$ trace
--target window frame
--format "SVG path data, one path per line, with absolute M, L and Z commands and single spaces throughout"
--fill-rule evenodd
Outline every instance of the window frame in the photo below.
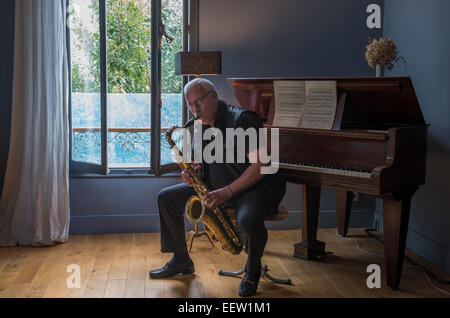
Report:
M 150 145 L 150 168 L 109 168 L 107 160 L 107 134 L 108 130 L 106 117 L 108 100 L 107 95 L 107 45 L 106 22 L 106 0 L 99 0 L 100 48 L 100 79 L 101 85 L 100 89 L 101 111 L 101 164 L 96 164 L 72 160 L 72 76 L 70 46 L 70 24 L 66 28 L 66 42 L 69 71 L 69 112 L 68 110 L 70 136 L 69 140 L 70 172 L 70 177 L 122 177 L 155 177 L 163 176 L 170 177 L 179 175 L 179 166 L 175 163 L 161 165 L 161 109 L 162 105 L 161 92 L 161 45 L 162 35 L 160 31 L 163 25 L 161 11 L 161 0 L 151 0 L 151 54 L 152 58 L 151 73 L 151 81 L 158 84 L 150 86 L 150 114 L 151 118 L 150 129 L 151 140 Z M 183 51 L 194 49 L 198 51 L 198 18 L 199 0 L 183 0 Z M 189 78 L 183 75 L 182 84 L 182 118 L 183 124 L 189 118 L 189 112 L 185 106 L 183 89 Z M 67 1 L 67 19 L 70 19 L 69 1 Z

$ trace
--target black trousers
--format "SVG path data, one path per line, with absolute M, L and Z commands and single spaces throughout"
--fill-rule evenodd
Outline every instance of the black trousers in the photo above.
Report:
M 245 245 L 245 250 L 249 257 L 254 257 L 258 258 L 262 257 L 267 240 L 267 230 L 264 223 L 264 219 L 269 212 L 269 204 L 264 190 L 256 186 L 248 189 L 231 200 L 226 202 L 225 206 L 234 208 L 237 213 L 237 222 L 240 236 Z M 178 184 L 161 190 L 158 196 L 158 203 L 160 216 L 161 232 L 161 252 L 187 252 L 184 224 L 184 213 L 185 205 L 190 196 L 195 194 L 195 189 L 185 184 Z

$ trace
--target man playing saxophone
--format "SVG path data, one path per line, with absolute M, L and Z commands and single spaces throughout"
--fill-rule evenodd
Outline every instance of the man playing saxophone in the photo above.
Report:
M 277 212 L 278 206 L 285 193 L 286 183 L 278 174 L 261 174 L 262 163 L 258 160 L 249 160 L 249 156 L 255 151 L 246 145 L 242 148 L 235 144 L 233 149 L 227 149 L 225 138 L 227 128 L 259 129 L 263 127 L 261 122 L 256 113 L 242 108 L 229 105 L 219 99 L 214 85 L 209 80 L 198 78 L 186 84 L 184 91 L 187 105 L 192 113 L 201 121 L 202 129 L 213 127 L 218 128 L 224 137 L 224 154 L 230 151 L 234 152 L 245 150 L 246 159 L 244 163 L 226 161 L 209 163 L 203 162 L 194 164 L 195 169 L 211 191 L 204 196 L 203 204 L 212 211 L 219 205 L 235 209 L 237 213 L 236 219 L 241 239 L 245 246 L 245 251 L 248 255 L 246 271 L 239 288 L 239 295 L 244 297 L 256 294 L 261 272 L 261 260 L 267 240 L 267 231 L 263 220 L 267 214 Z M 195 193 L 190 176 L 183 171 L 182 176 L 183 183 L 163 189 L 158 196 L 158 205 L 160 217 L 161 233 L 161 252 L 166 253 L 173 253 L 172 259 L 162 268 L 150 271 L 150 277 L 154 279 L 170 277 L 179 274 L 189 274 L 195 271 L 193 263 L 188 253 L 185 237 L 184 219 L 183 215 L 186 202 Z M 209 141 L 203 141 L 202 150 L 207 145 Z

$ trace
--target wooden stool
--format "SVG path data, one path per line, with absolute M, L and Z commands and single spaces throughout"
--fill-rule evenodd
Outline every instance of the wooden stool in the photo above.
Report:
M 288 213 L 287 209 L 284 206 L 280 205 L 278 209 L 278 214 L 269 214 L 263 221 L 282 221 L 287 217 Z M 289 279 L 276 278 L 268 274 L 268 269 L 267 265 L 261 263 L 261 274 L 268 279 L 276 283 L 285 284 L 291 285 L 291 280 Z M 241 270 L 234 272 L 229 271 L 219 270 L 219 275 L 236 277 L 244 273 L 246 269 L 246 264 Z M 226 212 L 229 216 L 233 223 L 236 225 L 236 211 L 232 209 L 227 209 Z

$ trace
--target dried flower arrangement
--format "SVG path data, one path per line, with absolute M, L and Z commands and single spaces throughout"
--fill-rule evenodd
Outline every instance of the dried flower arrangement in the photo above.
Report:
M 377 65 L 380 65 L 386 67 L 390 70 L 394 67 L 394 63 L 396 63 L 401 60 L 406 64 L 404 57 L 398 55 L 398 51 L 396 45 L 391 39 L 387 39 L 381 38 L 379 40 L 373 39 L 372 42 L 369 36 L 369 43 L 366 47 L 366 51 L 365 56 L 368 63 L 371 68 L 373 68 Z

